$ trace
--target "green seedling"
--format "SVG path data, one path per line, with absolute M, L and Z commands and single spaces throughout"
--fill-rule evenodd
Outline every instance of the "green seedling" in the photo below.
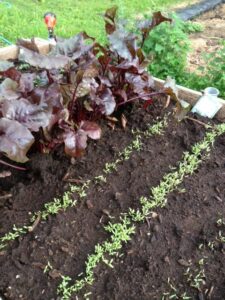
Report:
M 11 232 L 9 232 L 2 237 L 0 239 L 0 249 L 4 249 L 6 247 L 6 243 L 10 241 L 12 241 L 24 234 L 28 232 L 29 228 L 30 227 L 25 226 L 21 227 L 16 227 L 16 225 L 13 225 L 13 228 Z
M 82 186 L 74 185 L 70 185 L 70 190 L 67 192 L 65 192 L 61 199 L 56 198 L 52 201 L 45 204 L 43 210 L 33 213 L 30 219 L 30 224 L 35 223 L 37 218 L 45 220 L 51 215 L 55 215 L 61 211 L 76 205 L 77 201 L 72 199 L 72 193 L 77 193 L 81 199 L 87 196 L 86 192 L 90 185 L 91 180 L 87 180 Z M 0 240 L 0 250 L 6 247 L 7 242 L 14 240 L 20 236 L 28 233 L 30 229 L 33 225 L 32 226 L 28 226 L 19 227 L 15 232 L 15 228 L 10 232 L 4 235 Z M 104 171 L 108 174 L 115 170 L 118 164 L 124 160 L 128 160 L 133 152 L 133 141 L 131 144 L 124 149 L 125 150 L 119 153 L 119 158 L 113 163 L 106 164 Z M 143 132 L 139 131 L 138 136 L 142 135 L 145 136 L 147 131 L 152 133 L 147 136 L 158 134 L 162 134 L 163 130 L 167 125 L 167 115 L 164 120 L 160 121 L 152 126 L 150 124 L 148 130 Z M 100 175 L 93 178 L 93 182 L 102 182 L 106 183 L 107 178 L 103 175 Z M 140 142 L 134 143 L 138 149 L 140 147 L 141 141 Z
M 200 259 L 198 263 L 200 265 L 198 266 L 203 266 L 204 264 L 204 258 Z
M 178 191 L 178 193 L 182 194 L 186 193 L 186 189 L 184 188 L 179 188 Z
M 224 226 L 225 224 L 225 220 L 223 218 L 219 218 L 221 219 L 218 219 L 216 223 L 218 227 Z
M 140 135 L 137 135 L 135 140 L 133 141 L 132 145 L 135 150 L 140 151 L 142 146 L 142 143 L 140 139 L 141 139 Z
M 204 285 L 206 284 L 205 279 L 206 278 L 204 269 L 198 270 L 197 268 L 193 273 L 189 267 L 184 274 L 186 277 L 187 275 L 187 281 L 190 285 L 190 287 L 192 287 L 198 290 L 199 291 L 201 291 Z
M 124 150 L 121 154 L 122 157 L 124 157 L 124 160 L 129 160 L 131 155 L 133 151 L 132 147 L 128 146 L 130 147 L 128 147 L 125 149 Z
M 221 231 L 219 231 L 219 234 L 217 240 L 218 238 L 218 241 L 222 242 L 220 243 L 225 243 L 225 236 L 223 236 Z
M 110 163 L 106 163 L 105 166 L 104 170 L 102 171 L 106 174 L 109 174 L 113 172 L 115 170 L 117 170 L 117 166 L 121 161 L 122 160 L 118 159 L 114 162 Z
M 58 288 L 58 292 L 59 291 L 63 293 L 63 297 L 60 299 L 64 300 L 68 300 L 70 299 L 71 291 L 71 290 L 69 286 L 71 279 L 69 276 L 63 276 L 62 274 L 61 279 L 62 277 L 62 282 L 60 284 Z
M 168 125 L 167 117 L 165 117 L 164 120 L 160 121 L 152 126 L 149 126 L 147 130 L 144 133 L 145 136 L 160 135 L 163 133 L 163 129 Z
M 143 213 L 141 211 L 133 209 L 130 208 L 128 214 L 134 223 L 135 222 L 140 222 L 144 220 L 145 218 L 143 215 Z
M 63 195 L 62 199 L 56 198 L 51 202 L 45 204 L 43 210 L 35 213 L 32 217 L 31 219 L 32 223 L 35 219 L 37 215 L 40 215 L 43 220 L 45 220 L 51 215 L 56 215 L 59 211 L 67 209 L 68 207 L 72 207 L 76 205 L 77 201 L 73 199 L 72 198 L 71 192 L 67 192 Z
M 198 247 L 199 250 L 202 250 L 204 248 L 204 244 L 200 244 Z
M 218 136 L 225 133 L 225 124 L 214 127 L 211 132 L 207 132 L 205 138 L 200 142 L 194 145 L 190 153 L 184 153 L 183 159 L 179 164 L 177 170 L 168 174 L 163 177 L 158 186 L 151 189 L 151 194 L 150 198 L 144 197 L 140 197 L 141 210 L 137 210 L 129 209 L 128 213 L 121 217 L 121 222 L 114 224 L 110 223 L 105 228 L 111 235 L 111 241 L 106 241 L 101 245 L 98 244 L 95 248 L 95 252 L 91 255 L 89 255 L 86 265 L 86 271 L 83 279 L 78 280 L 69 288 L 71 293 L 70 296 L 74 293 L 79 291 L 87 284 L 92 284 L 94 281 L 94 270 L 100 262 L 108 261 L 105 255 L 114 256 L 118 256 L 123 244 L 131 239 L 131 235 L 135 233 L 136 223 L 141 221 L 151 213 L 156 207 L 164 207 L 167 202 L 167 198 L 168 194 L 178 188 L 185 177 L 192 174 L 199 166 L 202 161 L 201 157 L 204 157 L 205 153 L 210 151 L 210 146 L 212 146 Z M 196 275 L 192 275 L 189 267 L 185 275 L 188 276 L 188 281 L 192 287 L 200 290 L 201 286 L 205 283 L 205 276 L 204 269 L 201 269 Z M 64 296 L 68 294 L 68 288 L 65 289 L 65 294 L 61 284 L 58 289 L 58 293 Z M 185 292 L 183 295 L 183 299 L 189 299 Z M 199 264 L 201 268 L 204 261 L 200 259 Z M 110 261 L 110 267 L 112 262 Z
M 71 186 L 71 192 L 74 192 L 78 194 L 80 198 L 83 198 L 87 196 L 86 191 L 89 187 L 91 182 L 92 181 L 88 180 L 81 186 Z
M 171 291 L 163 293 L 162 299 L 160 300 L 188 300 L 192 298 L 188 296 L 186 292 L 182 293 L 179 292 L 175 286 L 171 281 L 169 277 L 168 279 L 168 283 L 170 290 Z
M 53 267 L 49 261 L 48 261 L 47 265 L 45 267 L 43 272 L 46 273 L 53 269 Z
M 100 176 L 96 176 L 94 179 L 96 184 L 97 183 L 102 183 L 100 182 L 106 183 L 107 181 L 106 177 L 102 175 L 98 175 Z
M 94 273 L 93 271 L 100 262 L 106 263 L 109 267 L 113 267 L 112 263 L 112 259 L 107 259 L 105 255 L 113 256 L 118 253 L 118 252 L 122 247 L 122 243 L 130 240 L 131 239 L 130 235 L 134 233 L 134 226 L 131 225 L 131 221 L 125 216 L 124 218 L 121 218 L 121 222 L 116 224 L 108 223 L 110 224 L 104 228 L 111 234 L 111 241 L 105 241 L 102 245 L 98 244 L 95 247 L 95 251 L 93 254 L 89 255 L 86 264 L 86 275 L 84 279 L 80 279 L 75 282 L 71 287 L 67 286 L 72 279 L 68 277 L 63 277 L 61 283 L 58 288 L 58 293 L 62 295 L 62 299 L 70 299 L 72 293 L 78 292 L 80 290 L 87 284 L 89 285 L 93 284 L 94 280 Z
M 89 300 L 89 296 L 93 293 L 89 292 L 85 294 L 84 295 L 84 299 Z
M 213 241 L 209 241 L 207 245 L 210 249 L 210 250 L 214 251 L 215 249 L 215 242 Z

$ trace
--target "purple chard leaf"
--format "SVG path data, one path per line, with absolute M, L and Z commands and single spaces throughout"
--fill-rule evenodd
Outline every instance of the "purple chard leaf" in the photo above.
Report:
M 0 152 L 4 154 L 9 158 L 14 161 L 22 163 L 26 162 L 28 159 L 26 155 L 28 150 L 29 150 L 34 141 L 34 137 L 28 129 L 18 122 L 14 120 L 10 120 L 5 118 L 0 118 Z

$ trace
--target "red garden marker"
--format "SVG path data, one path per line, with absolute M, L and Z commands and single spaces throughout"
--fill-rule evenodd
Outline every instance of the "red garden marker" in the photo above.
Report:
M 44 19 L 45 23 L 48 29 L 49 35 L 49 39 L 55 38 L 54 37 L 54 28 L 56 24 L 56 15 L 54 13 L 48 12 L 46 14 L 45 12 Z

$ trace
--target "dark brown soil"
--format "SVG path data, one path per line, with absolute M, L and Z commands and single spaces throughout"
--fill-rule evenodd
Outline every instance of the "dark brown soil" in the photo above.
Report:
M 168 284 L 168 278 L 177 290 L 178 299 L 184 299 L 180 296 L 185 292 L 192 299 L 206 299 L 221 300 L 225 299 L 225 243 L 218 240 L 219 230 L 225 235 L 225 223 L 219 227 L 216 222 L 222 218 L 225 222 L 225 156 L 224 152 L 225 138 L 224 136 L 217 141 L 210 157 L 192 177 L 186 179 L 181 187 L 185 192 L 175 192 L 169 196 L 167 208 L 157 211 L 157 217 L 151 218 L 148 222 L 138 227 L 136 236 L 124 248 L 125 255 L 114 262 L 115 269 L 109 269 L 102 266 L 96 273 L 96 282 L 90 290 L 92 294 L 91 299 L 122 299 L 137 300 L 162 299 L 163 293 L 168 292 L 173 296 L 174 292 Z M 203 268 L 205 272 L 204 283 L 200 285 L 200 291 L 192 287 L 184 274 L 189 267 L 192 274 L 197 274 Z M 209 243 L 215 244 L 212 250 Z M 203 265 L 198 264 L 204 259 Z
M 167 283 L 168 277 L 180 293 L 186 291 L 192 299 L 225 299 L 225 281 L 224 244 L 216 240 L 220 230 L 225 236 L 225 226 L 217 227 L 215 222 L 225 214 L 225 196 L 224 191 L 225 157 L 224 152 L 225 139 L 224 135 L 217 142 L 211 156 L 191 178 L 187 178 L 182 186 L 185 190 L 170 195 L 167 208 L 157 211 L 157 215 L 139 227 L 135 236 L 123 249 L 124 256 L 116 260 L 114 270 L 100 266 L 96 271 L 96 283 L 85 292 L 91 291 L 90 299 L 138 299 L 161 299 L 164 292 L 172 291 Z M 194 143 L 202 139 L 205 131 L 203 126 L 189 120 L 178 123 L 170 116 L 168 127 L 163 135 L 146 139 L 142 151 L 133 153 L 131 158 L 120 165 L 117 170 L 107 177 L 107 184 L 91 184 L 87 197 L 78 202 L 77 206 L 39 223 L 35 230 L 16 241 L 0 252 L 0 294 L 3 299 L 46 300 L 60 299 L 56 293 L 57 286 L 61 281 L 60 274 L 67 275 L 76 280 L 78 275 L 85 270 L 86 257 L 94 251 L 94 246 L 109 236 L 102 227 L 110 220 L 109 215 L 116 218 L 130 207 L 138 207 L 139 196 L 148 196 L 150 188 L 158 184 L 165 173 L 169 172 L 181 158 L 183 152 L 189 150 Z M 68 187 L 68 183 L 62 180 L 68 172 L 71 179 L 86 180 L 100 174 L 105 163 L 113 161 L 118 153 L 132 140 L 131 127 L 144 129 L 159 115 L 160 107 L 156 106 L 147 113 L 140 109 L 133 109 L 127 116 L 129 126 L 124 130 L 118 126 L 114 131 L 104 125 L 103 138 L 99 141 L 90 143 L 85 157 L 76 161 L 73 166 L 60 150 L 48 156 L 33 154 L 27 172 L 12 171 L 12 177 L 0 179 L 1 195 L 11 193 L 13 198 L 1 202 L 0 213 L 0 226 L 1 236 L 9 230 L 13 224 L 24 225 L 29 219 L 29 213 L 42 208 L 44 204 L 63 193 Z M 190 259 L 190 268 L 192 272 L 199 267 L 198 261 L 204 257 L 205 283 L 200 292 L 189 286 L 184 274 Z M 44 273 L 44 268 L 49 262 L 54 269 L 50 272 Z M 216 241 L 213 252 L 207 245 L 209 241 Z M 205 297 L 205 292 L 208 288 L 212 298 Z M 83 292 L 78 299 L 84 299 Z M 198 248 L 203 243 L 202 250 Z M 71 299 L 77 299 L 75 295 Z

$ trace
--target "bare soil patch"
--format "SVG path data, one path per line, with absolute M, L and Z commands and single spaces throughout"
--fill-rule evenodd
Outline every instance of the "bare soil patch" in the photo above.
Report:
M 192 71 L 196 70 L 200 66 L 204 66 L 206 62 L 203 58 L 203 53 L 214 53 L 222 48 L 221 43 L 225 38 L 225 4 L 223 4 L 218 6 L 213 10 L 205 13 L 195 19 L 195 21 L 203 25 L 204 27 L 204 31 L 199 33 L 195 33 L 190 35 L 191 43 L 193 50 L 189 57 L 189 70 Z

